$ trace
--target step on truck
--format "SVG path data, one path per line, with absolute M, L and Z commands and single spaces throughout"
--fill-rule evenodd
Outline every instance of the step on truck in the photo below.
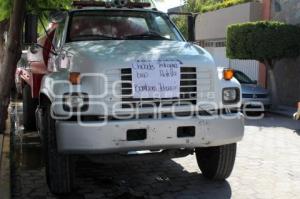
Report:
M 243 115 L 233 110 L 241 106 L 241 86 L 233 77 L 233 72 L 229 69 L 218 71 L 211 55 L 204 49 L 185 39 L 167 14 L 156 10 L 151 3 L 122 1 L 85 1 L 83 2 L 74 2 L 74 9 L 57 12 L 53 15 L 49 27 L 45 26 L 46 34 L 37 39 L 27 32 L 27 40 L 32 43 L 27 53 L 26 62 L 17 69 L 18 89 L 23 91 L 24 125 L 30 128 L 35 128 L 34 121 L 40 134 L 45 153 L 46 173 L 49 189 L 56 194 L 66 194 L 71 192 L 75 182 L 74 169 L 76 162 L 74 157 L 85 156 L 93 160 L 105 162 L 147 158 L 175 158 L 194 154 L 203 176 L 213 180 L 224 180 L 231 174 L 235 160 L 237 143 L 242 139 L 244 131 Z M 33 33 L 35 15 L 31 15 L 26 26 L 29 32 Z

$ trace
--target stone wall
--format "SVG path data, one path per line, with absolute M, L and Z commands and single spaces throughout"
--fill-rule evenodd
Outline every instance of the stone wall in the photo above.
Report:
M 272 19 L 275 20 L 282 21 L 288 23 L 297 25 L 298 23 L 300 26 L 300 1 L 298 0 L 272 0 L 271 8 L 272 14 Z
M 290 106 L 296 107 L 298 101 L 299 103 L 300 99 L 300 57 L 296 58 L 298 59 L 284 59 L 280 61 L 276 64 L 275 71 L 276 80 L 277 84 L 278 94 L 280 104 Z
M 300 101 L 300 56 L 296 59 L 284 59 L 278 62 L 276 66 L 275 73 L 278 89 L 279 99 L 281 104 L 295 107 L 298 101 Z M 282 21 L 287 23 L 296 25 L 300 25 L 300 0 L 272 0 L 271 9 L 272 20 Z

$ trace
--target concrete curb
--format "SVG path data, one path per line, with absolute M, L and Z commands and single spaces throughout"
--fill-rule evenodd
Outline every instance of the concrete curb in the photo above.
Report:
M 297 111 L 297 109 L 293 107 L 279 105 L 277 108 L 273 109 L 272 108 L 269 112 L 273 114 L 279 115 L 291 118 L 292 120 L 294 115 Z
M 3 134 L 0 134 L 0 160 L 1 160 L 2 157 L 2 148 L 3 148 L 3 137 L 5 136 Z M 0 168 L 1 168 L 1 164 L 0 164 Z M 0 161 L 1 162 L 1 161 Z
M 11 197 L 11 183 L 10 178 L 11 180 L 10 161 L 10 118 L 8 118 L 7 123 L 7 128 L 4 134 L 0 136 L 3 138 L 1 139 L 0 140 L 1 141 L 0 148 L 0 174 L 0 198 L 3 199 L 10 199 Z

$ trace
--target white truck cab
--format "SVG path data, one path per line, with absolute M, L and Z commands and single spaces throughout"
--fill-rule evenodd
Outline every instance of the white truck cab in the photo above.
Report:
M 72 175 L 74 163 L 71 159 L 77 154 L 107 160 L 116 156 L 125 157 L 132 156 L 133 151 L 143 151 L 143 156 L 175 158 L 195 153 L 200 169 L 205 177 L 218 180 L 228 178 L 233 168 L 236 151 L 236 143 L 242 139 L 244 131 L 243 114 L 229 111 L 241 106 L 240 84 L 226 73 L 218 72 L 212 57 L 206 50 L 192 43 L 187 42 L 166 14 L 153 9 L 144 8 L 140 4 L 126 3 L 119 6 L 105 3 L 103 7 L 85 7 L 69 11 L 58 20 L 54 29 L 53 45 L 47 65 L 48 72 L 44 76 L 41 82 L 37 115 L 38 128 L 41 133 L 46 153 L 46 172 L 49 186 L 52 193 L 63 194 L 71 192 L 73 181 Z

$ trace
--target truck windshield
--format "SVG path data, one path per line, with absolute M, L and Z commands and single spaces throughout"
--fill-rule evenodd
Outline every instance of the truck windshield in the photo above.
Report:
M 79 11 L 71 13 L 69 27 L 68 26 L 67 42 L 99 40 L 170 40 L 183 41 L 182 37 L 166 15 L 162 13 L 141 11 L 114 11 L 96 10 L 94 11 Z

